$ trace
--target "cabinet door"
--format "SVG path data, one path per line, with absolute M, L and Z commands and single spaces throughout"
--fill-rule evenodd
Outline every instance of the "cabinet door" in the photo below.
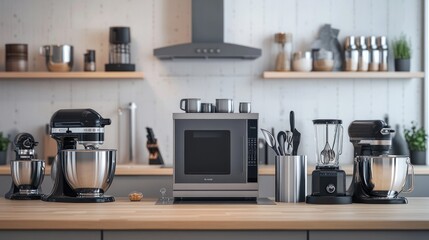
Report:
M 275 240 L 307 240 L 307 231 L 103 231 L 103 240 L 121 240 L 125 239 L 130 240 L 148 240 L 146 239 L 155 240 L 200 240 L 202 239 L 207 240 L 268 240 L 266 239 Z
M 75 239 L 82 240 L 101 240 L 101 231 L 54 231 L 24 230 L 2 230 L 0 233 L 0 239 L 9 240 L 77 240 Z
M 425 240 L 429 239 L 429 231 L 309 231 L 309 240 L 360 240 L 364 239 L 367 240 L 402 240 L 406 239 L 419 240 Z

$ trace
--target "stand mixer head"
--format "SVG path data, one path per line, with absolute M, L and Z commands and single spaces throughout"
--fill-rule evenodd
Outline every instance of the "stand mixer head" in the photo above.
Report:
M 41 184 L 43 181 L 44 176 L 45 162 L 37 158 L 36 160 L 34 147 L 38 144 L 30 133 L 20 133 L 15 138 L 13 143 L 16 156 L 16 159 L 11 161 L 10 165 L 11 169 L 12 184 L 9 192 L 5 194 L 5 198 L 15 200 L 36 200 L 40 199 L 42 195 L 41 190 Z
M 115 201 L 113 197 L 104 195 L 104 193 L 109 187 L 112 182 L 116 165 L 116 150 L 109 150 L 97 149 L 104 143 L 104 127 L 111 124 L 111 120 L 103 118 L 97 112 L 92 109 L 63 109 L 58 111 L 51 117 L 50 126 L 51 137 L 57 141 L 58 149 L 57 158 L 53 167 L 53 171 L 55 171 L 55 180 L 54 187 L 51 194 L 43 197 L 42 200 L 46 201 L 61 202 L 110 202 Z M 78 148 L 80 144 L 84 149 Z

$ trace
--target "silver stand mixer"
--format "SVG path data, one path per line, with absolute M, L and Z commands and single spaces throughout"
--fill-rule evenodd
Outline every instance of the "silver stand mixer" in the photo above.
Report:
M 20 133 L 15 138 L 13 143 L 16 156 L 16 160 L 11 160 L 10 166 L 11 170 L 12 184 L 10 190 L 5 194 L 5 198 L 13 200 L 39 200 L 42 196 L 41 186 L 44 177 L 45 163 L 43 160 L 35 158 L 35 152 L 34 147 L 38 144 L 30 133 Z
M 52 169 L 55 180 L 53 189 L 51 193 L 42 197 L 42 201 L 59 202 L 77 202 L 90 203 L 111 202 L 115 201 L 114 197 L 103 195 L 110 186 L 113 180 L 116 164 L 116 150 L 106 149 L 98 149 L 99 145 L 103 144 L 104 140 L 104 126 L 111 124 L 111 120 L 102 118 L 100 114 L 91 109 L 63 109 L 57 111 L 52 117 L 50 123 L 50 129 L 51 137 L 57 141 L 58 149 L 58 153 Z
M 348 191 L 353 197 L 353 203 L 384 204 L 403 204 L 407 203 L 407 198 L 398 196 L 399 192 L 412 192 L 414 185 L 414 170 L 411 164 L 408 156 L 388 155 L 392 144 L 392 135 L 395 131 L 387 126 L 385 122 L 381 120 L 356 120 L 351 123 L 348 129 L 350 140 L 354 147 L 354 156 L 353 177 L 351 185 Z M 410 182 L 408 189 L 405 187 L 408 178 Z

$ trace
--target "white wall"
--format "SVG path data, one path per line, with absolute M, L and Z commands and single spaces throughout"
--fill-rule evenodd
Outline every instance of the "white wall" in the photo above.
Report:
M 262 72 L 273 68 L 275 57 L 274 33 L 280 31 L 293 32 L 295 50 L 307 50 L 322 24 L 329 23 L 340 30 L 340 42 L 348 35 L 386 35 L 389 40 L 403 32 L 411 37 L 413 50 L 412 71 L 420 71 L 422 66 L 423 6 L 422 1 L 416 0 L 226 0 L 225 41 L 262 48 L 263 56 L 254 61 L 224 60 L 160 61 L 153 56 L 153 49 L 168 45 L 189 42 L 191 34 L 190 0 L 130 0 L 126 1 L 112 0 L 73 1 L 61 0 L 1 0 L 0 8 L 0 56 L 4 56 L 4 43 L 29 43 L 29 71 L 46 71 L 42 56 L 38 56 L 38 49 L 41 45 L 68 43 L 75 47 L 75 71 L 83 71 L 83 53 L 88 49 L 95 49 L 97 56 L 97 70 L 103 70 L 108 58 L 108 27 L 115 25 L 130 26 L 132 31 L 132 59 L 136 64 L 138 71 L 144 71 L 145 80 L 35 80 L 0 80 L 0 130 L 6 132 L 27 131 L 34 134 L 41 142 L 43 134 L 43 127 L 57 109 L 91 107 L 112 120 L 113 124 L 108 126 L 105 147 L 119 148 L 122 157 L 126 157 L 126 115 L 118 116 L 118 109 L 126 107 L 133 100 L 138 106 L 138 125 L 137 142 L 139 146 L 138 155 L 141 162 L 147 162 L 146 137 L 145 126 L 153 127 L 165 159 L 171 163 L 173 150 L 172 129 L 172 112 L 178 112 L 179 99 L 189 97 L 201 97 L 204 102 L 213 102 L 215 98 L 232 98 L 236 101 L 252 101 L 254 112 L 260 112 L 260 127 L 282 129 L 289 128 L 289 110 L 295 110 L 297 127 L 302 133 L 301 152 L 311 156 L 310 161 L 314 161 L 313 129 L 311 120 L 317 118 L 343 118 L 345 130 L 353 119 L 380 119 L 388 112 L 392 123 L 407 125 L 413 120 L 422 121 L 422 80 L 355 79 L 323 80 L 265 80 L 261 78 Z M 344 140 L 344 152 L 341 162 L 351 163 L 352 149 L 346 133 Z M 4 70 L 4 57 L 0 57 L 0 70 Z

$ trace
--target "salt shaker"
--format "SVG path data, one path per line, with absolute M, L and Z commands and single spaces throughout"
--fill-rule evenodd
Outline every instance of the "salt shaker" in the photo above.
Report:
M 275 42 L 280 44 L 279 45 L 279 51 L 277 55 L 276 62 L 275 70 L 278 71 L 289 71 L 291 70 L 292 48 L 292 34 L 290 33 L 278 33 L 276 34 L 275 35 Z
M 356 71 L 358 70 L 358 66 L 359 54 L 358 50 L 355 44 L 355 37 L 353 36 L 347 36 L 345 42 L 345 71 Z
M 376 37 L 374 36 L 369 36 L 371 37 L 367 37 L 366 41 L 369 51 L 369 71 L 379 71 L 380 59 L 380 52 L 377 46 L 376 41 Z
M 369 52 L 365 42 L 365 38 L 364 36 L 360 36 L 356 38 L 356 44 L 358 51 L 358 56 L 359 54 L 358 61 L 358 71 L 368 71 L 369 61 Z
M 385 36 L 380 36 L 376 38 L 377 46 L 377 47 L 379 51 L 380 57 L 379 71 L 388 71 L 388 49 L 387 40 Z

